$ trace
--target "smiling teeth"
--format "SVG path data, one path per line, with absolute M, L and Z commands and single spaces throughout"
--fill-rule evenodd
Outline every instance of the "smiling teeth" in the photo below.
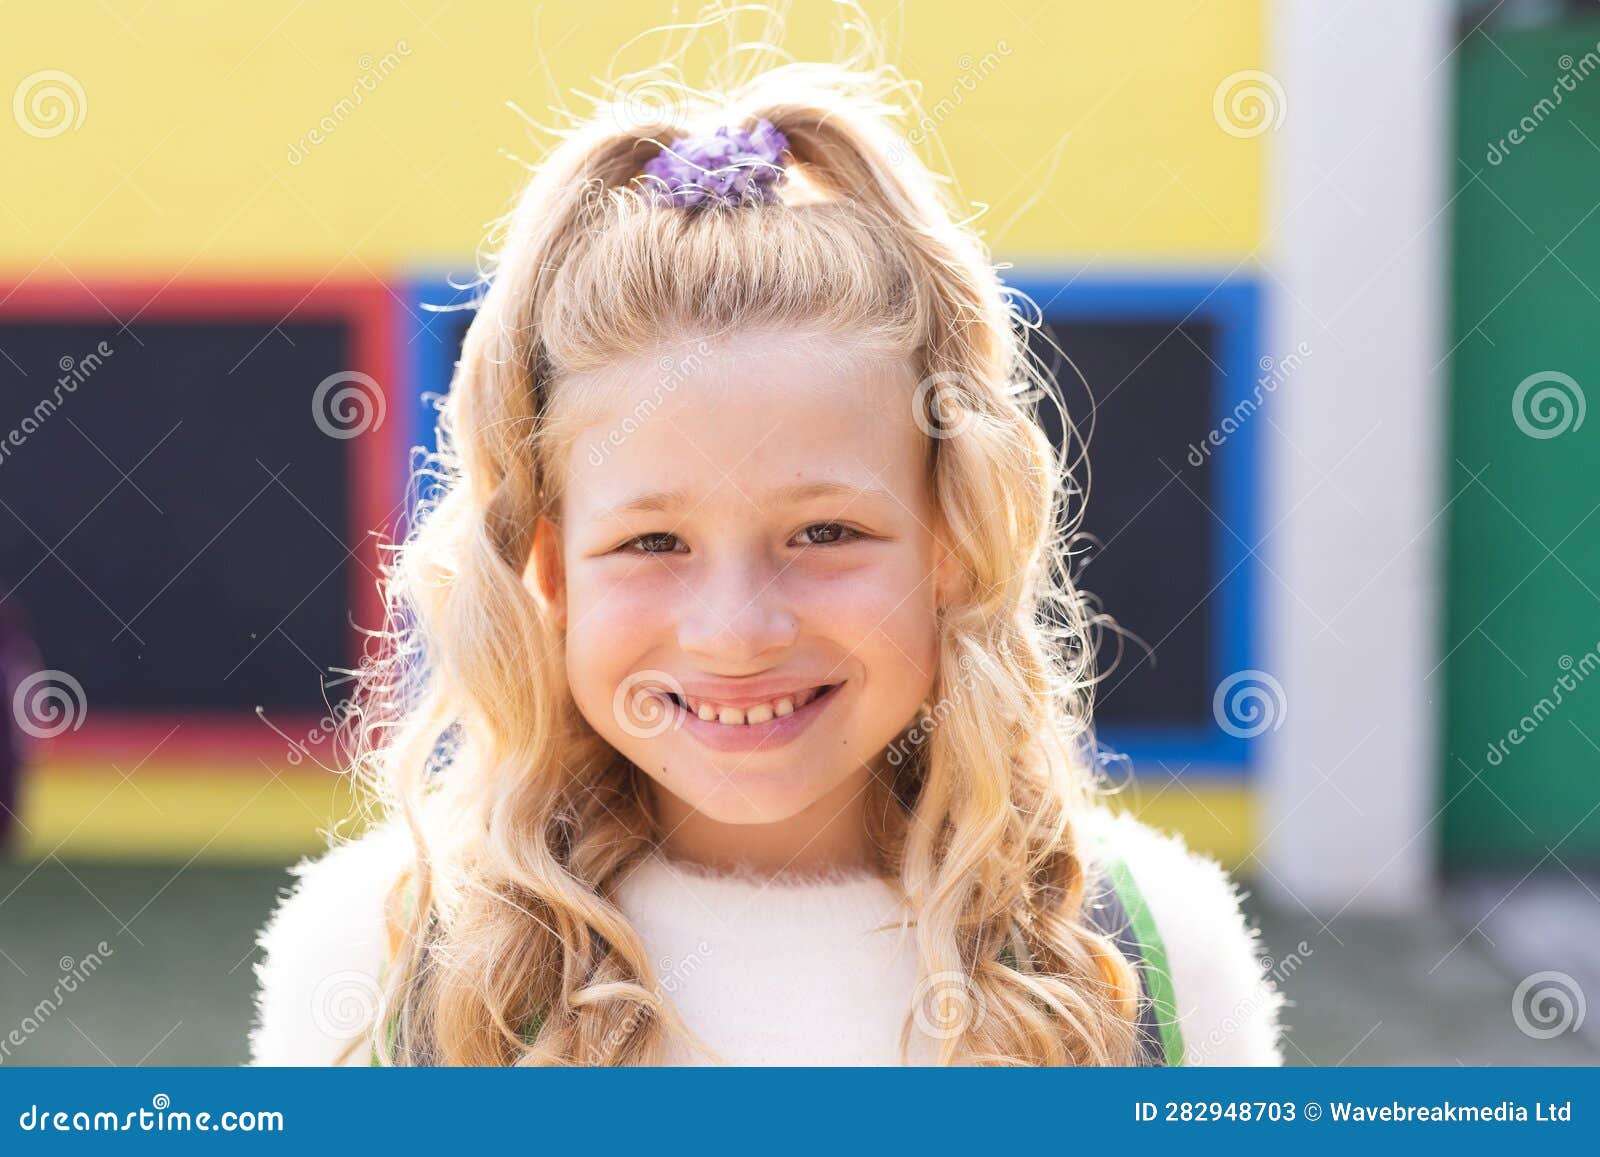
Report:
M 754 705 L 746 708 L 720 706 L 710 701 L 692 699 L 684 696 L 684 702 L 701 720 L 731 726 L 764 724 L 775 718 L 789 715 L 815 698 L 822 688 L 812 688 L 793 696 L 783 696 L 773 702 Z

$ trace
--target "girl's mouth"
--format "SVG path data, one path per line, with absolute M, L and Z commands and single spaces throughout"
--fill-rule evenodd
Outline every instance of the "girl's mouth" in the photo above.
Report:
M 726 727 L 758 727 L 798 712 L 828 695 L 841 684 L 829 684 L 811 688 L 796 694 L 778 697 L 768 703 L 749 705 L 745 707 L 728 707 L 663 690 L 661 694 L 680 709 L 704 722 Z
M 712 705 L 662 689 L 654 692 L 678 713 L 676 726 L 692 735 L 704 745 L 718 751 L 744 751 L 782 747 L 807 729 L 838 697 L 842 682 L 815 687 L 798 695 L 783 697 L 773 703 L 756 705 L 742 709 Z

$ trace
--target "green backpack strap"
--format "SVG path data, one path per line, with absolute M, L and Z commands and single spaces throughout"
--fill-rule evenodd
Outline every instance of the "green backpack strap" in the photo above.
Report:
M 385 1041 L 391 1056 L 399 1034 L 400 1015 L 398 1009 L 387 1018 L 385 1026 Z M 543 1025 L 544 1019 L 543 1014 L 535 1014 L 524 1028 L 523 1033 L 524 1040 L 530 1043 L 535 1040 Z M 414 913 L 415 901 L 415 889 L 414 881 L 407 885 L 403 895 L 404 914 L 408 923 Z M 382 1062 L 375 1044 L 370 1053 L 369 1067 L 382 1067 Z M 381 987 L 387 972 L 387 962 L 380 969 L 378 979 Z
M 1127 934 L 1133 939 L 1142 958 L 1141 973 L 1149 1000 L 1166 1065 L 1172 1067 L 1183 1066 L 1184 1049 L 1169 961 L 1164 942 L 1143 894 L 1126 862 L 1120 856 L 1110 855 L 1103 861 L 1107 877 L 1127 917 Z
M 1105 927 L 1106 915 L 1096 909 L 1091 921 L 1114 939 L 1140 975 L 1143 994 L 1147 997 L 1148 1007 L 1141 1009 L 1141 1029 L 1159 1045 L 1160 1060 L 1150 1062 L 1172 1067 L 1183 1066 L 1184 1048 L 1169 964 L 1164 943 L 1145 899 L 1125 861 L 1102 847 L 1103 863 L 1109 885 L 1121 911 Z M 999 961 L 1014 970 L 1018 965 L 1016 958 L 1008 944 L 999 953 Z
M 386 1026 L 386 1038 L 391 1055 L 393 1050 L 395 1040 L 398 1032 L 399 1020 L 398 1013 L 388 1019 Z M 382 1062 L 377 1048 L 375 1044 L 371 1051 L 369 1067 L 382 1067 Z
M 415 879 L 408 881 L 402 894 L 403 916 L 407 926 L 414 914 L 416 898 Z M 386 1019 L 384 1039 L 388 1050 L 392 1056 L 399 1031 L 400 1019 L 398 1009 Z M 382 1064 L 377 1046 L 373 1044 L 370 1055 L 369 1066 L 381 1068 Z M 379 971 L 378 979 L 380 991 L 384 991 L 389 962 L 387 958 Z

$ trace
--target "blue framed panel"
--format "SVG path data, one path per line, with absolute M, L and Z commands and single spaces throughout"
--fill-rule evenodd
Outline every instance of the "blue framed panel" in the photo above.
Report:
M 476 313 L 471 304 L 483 293 L 483 285 L 461 288 L 460 283 L 468 279 L 464 274 L 425 270 L 409 277 L 397 288 L 395 330 L 399 347 L 394 361 L 408 376 L 404 396 L 409 399 L 407 444 L 410 465 L 415 466 L 422 455 L 437 451 L 438 406 L 449 390 L 465 333 Z M 410 495 L 413 511 L 421 495 L 414 490 Z
M 1121 470 L 1133 490 L 1136 473 L 1151 490 L 1188 507 L 1205 531 L 1203 596 L 1182 609 L 1183 623 L 1165 631 L 1170 638 L 1185 630 L 1203 640 L 1197 656 L 1168 685 L 1182 683 L 1187 708 L 1161 714 L 1141 698 L 1138 711 L 1119 711 L 1116 696 L 1139 697 L 1141 680 L 1137 668 L 1121 679 L 1114 671 L 1102 686 L 1107 698 L 1096 706 L 1102 745 L 1129 757 L 1136 772 L 1163 767 L 1199 778 L 1241 778 L 1249 773 L 1255 741 L 1249 727 L 1224 729 L 1210 708 L 1217 688 L 1233 674 L 1257 670 L 1255 600 L 1260 562 L 1252 553 L 1258 531 L 1259 417 L 1252 412 L 1259 400 L 1260 290 L 1253 280 L 1222 276 L 1095 276 L 1029 271 L 1005 277 L 1008 287 L 1032 300 L 1043 323 L 1087 377 L 1087 393 L 1070 368 L 1057 375 L 1070 416 L 1081 429 L 1085 404 L 1094 404 L 1097 418 L 1122 394 L 1121 429 L 1098 422 L 1087 454 L 1096 479 L 1087 503 L 1085 530 L 1138 553 L 1136 522 L 1122 527 L 1095 524 L 1105 467 Z M 1092 561 L 1082 580 L 1117 620 L 1162 653 L 1162 629 L 1150 634 L 1137 605 L 1118 604 L 1119 590 L 1097 587 Z M 1148 535 L 1138 573 L 1154 573 L 1157 583 L 1178 582 L 1195 553 L 1176 557 Z M 1120 331 L 1128 348 L 1105 363 L 1131 367 L 1102 380 L 1081 360 L 1075 344 L 1115 346 Z M 1187 449 L 1180 459 L 1152 454 L 1153 447 L 1174 445 L 1174 437 Z M 1124 662 L 1149 662 L 1136 644 L 1125 651 Z M 1220 445 L 1206 446 L 1211 431 L 1227 431 Z M 1129 391 L 1143 394 L 1129 405 Z M 1145 499 L 1141 489 L 1128 502 Z
M 1257 668 L 1255 601 L 1259 562 L 1251 553 L 1258 532 L 1259 416 L 1235 422 L 1236 408 L 1257 401 L 1260 291 L 1254 280 L 1206 276 L 1093 277 L 1031 270 L 1004 277 L 1008 287 L 1031 298 L 1058 344 L 1088 376 L 1087 393 L 1070 368 L 1056 370 L 1069 415 L 1081 429 L 1087 404 L 1094 403 L 1098 425 L 1088 455 L 1095 474 L 1084 527 L 1109 545 L 1082 578 L 1108 613 L 1168 660 L 1154 667 L 1136 642 L 1123 653 L 1127 672 L 1112 670 L 1096 698 L 1102 746 L 1130 758 L 1135 771 L 1181 770 L 1190 778 L 1234 780 L 1248 775 L 1255 739 L 1225 730 L 1210 709 L 1215 691 L 1229 676 Z M 409 371 L 413 446 L 435 450 L 437 405 L 449 388 L 463 336 L 474 315 L 466 306 L 482 288 L 460 289 L 441 271 L 411 277 L 403 286 L 397 363 Z M 1203 444 L 1211 431 L 1225 429 L 1228 436 L 1194 468 L 1175 447 Z M 1097 526 L 1096 515 L 1121 501 L 1142 513 L 1126 521 Z M 1167 548 L 1169 539 L 1203 542 L 1203 549 Z M 1200 593 L 1171 608 L 1157 605 L 1185 591 Z M 1142 577 L 1149 600 L 1142 606 L 1137 591 Z M 1114 582 L 1114 559 L 1126 578 Z

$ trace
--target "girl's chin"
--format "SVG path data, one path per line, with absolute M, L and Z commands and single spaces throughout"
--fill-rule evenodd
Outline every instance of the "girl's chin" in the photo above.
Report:
M 673 796 L 675 813 L 689 812 L 717 823 L 738 826 L 784 824 L 813 809 L 831 815 L 844 810 L 843 800 L 860 796 L 872 775 L 867 769 L 821 768 L 816 761 L 804 760 L 756 768 L 752 762 L 711 762 L 700 756 L 689 766 L 674 763 L 670 756 L 651 764 L 654 782 Z M 668 828 L 674 826 L 675 817 L 667 813 L 661 817 Z

